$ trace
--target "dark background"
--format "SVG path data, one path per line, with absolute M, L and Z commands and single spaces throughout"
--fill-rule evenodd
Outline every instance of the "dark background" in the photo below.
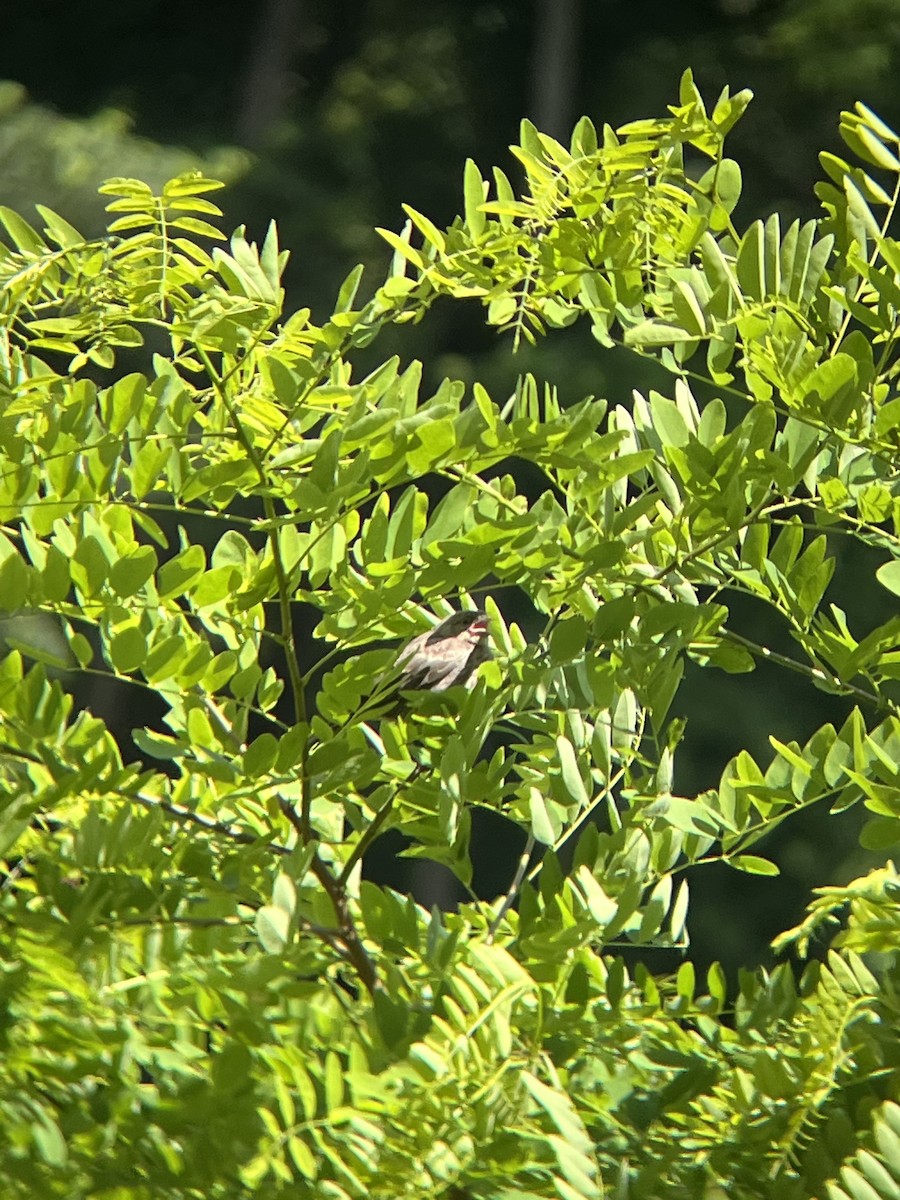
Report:
M 338 284 L 358 260 L 370 264 L 373 287 L 389 256 L 373 227 L 400 228 L 404 200 L 443 224 L 461 207 L 462 163 L 470 155 L 486 174 L 494 163 L 515 174 L 507 149 L 524 115 L 563 141 L 581 113 L 611 125 L 665 113 L 688 66 L 710 106 L 723 86 L 752 88 L 757 98 L 728 143 L 745 176 L 738 226 L 778 209 L 784 220 L 816 215 L 817 151 L 840 152 L 838 113 L 861 99 L 895 127 L 900 123 L 900 8 L 895 0 L 433 0 L 425 4 L 401 0 L 199 0 L 179 6 L 157 0 L 92 0 L 91 4 L 20 0 L 5 7 L 0 59 L 0 146 L 0 202 L 30 215 L 33 201 L 50 204 L 87 233 L 104 227 L 95 185 L 111 175 L 136 175 L 154 184 L 193 165 L 227 181 L 226 228 L 245 223 L 252 238 L 261 239 L 272 216 L 292 257 L 287 276 L 289 310 L 306 304 L 325 317 Z M 813 886 L 850 879 L 868 864 L 855 845 L 860 813 L 831 817 L 817 810 L 794 819 L 764 848 L 783 868 L 779 879 L 750 878 L 724 868 L 694 874 L 692 931 L 696 959 L 721 958 L 729 967 L 766 959 L 768 938 L 798 918 Z M 512 359 L 509 343 L 483 328 L 477 307 L 438 306 L 422 325 L 380 338 L 372 353 L 424 358 L 431 383 L 446 375 L 483 382 L 500 398 L 521 370 L 553 379 L 568 400 L 592 393 L 619 402 L 649 385 L 646 366 L 621 353 L 607 353 L 577 328 L 559 333 Z M 688 736 L 677 762 L 676 788 L 686 795 L 716 783 L 727 758 L 743 747 L 767 763 L 769 734 L 803 742 L 823 720 L 841 721 L 849 706 L 814 690 L 804 678 L 766 666 L 747 676 L 692 670 L 672 712 L 688 716 Z M 845 608 L 858 638 L 891 614 L 891 598 L 871 580 L 876 563 L 861 547 L 834 545 L 840 564 L 827 599 Z M 486 820 L 475 848 L 476 882 L 486 896 L 506 887 L 514 854 L 506 831 Z M 734 622 L 746 635 L 788 652 L 791 644 L 767 613 L 736 605 Z M 411 882 L 384 859 L 369 869 L 405 888 Z M 111 697 L 94 694 L 92 708 L 113 708 Z M 424 894 L 436 885 L 420 877 L 411 881 Z M 125 709 L 132 724 L 143 724 L 143 714 Z

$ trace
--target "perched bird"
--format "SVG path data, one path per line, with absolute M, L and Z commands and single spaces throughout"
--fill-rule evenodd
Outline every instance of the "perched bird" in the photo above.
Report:
M 473 686 L 476 667 L 491 657 L 487 616 L 482 611 L 465 611 L 452 614 L 431 630 L 414 638 L 398 654 L 395 665 L 401 670 L 396 686 L 400 689 L 442 691 L 456 685 Z

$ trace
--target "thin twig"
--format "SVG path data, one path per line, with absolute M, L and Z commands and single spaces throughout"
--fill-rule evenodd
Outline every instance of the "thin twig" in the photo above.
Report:
M 232 372 L 219 376 L 205 351 L 197 346 L 198 355 L 203 362 L 215 390 L 220 397 L 233 423 L 236 435 L 258 475 L 263 486 L 262 504 L 269 527 L 268 536 L 278 588 L 278 600 L 282 640 L 294 703 L 295 722 L 299 724 L 306 721 L 306 697 L 293 629 L 290 597 L 288 593 L 287 576 L 281 552 L 279 523 L 274 501 L 266 491 L 268 480 L 263 460 L 252 440 L 244 428 L 224 385 Z M 300 827 L 297 832 L 305 844 L 312 839 L 310 812 L 311 800 L 306 766 L 308 753 L 307 743 L 303 743 L 297 776 L 300 789 Z
M 489 928 L 486 940 L 487 945 L 492 943 L 503 919 L 517 898 L 527 870 L 536 841 L 533 832 L 529 831 L 524 848 L 508 891 L 498 911 Z
M 879 710 L 892 710 L 893 706 L 885 698 L 861 688 L 851 683 L 842 681 L 839 677 L 817 666 L 813 667 L 766 647 L 730 630 L 726 629 L 722 631 L 723 639 L 741 646 L 756 656 L 775 663 L 817 682 L 824 683 L 838 694 L 851 695 Z
M 646 710 L 642 708 L 640 712 L 637 727 L 631 734 L 634 741 L 628 760 L 610 777 L 597 795 L 579 815 L 576 821 L 570 826 L 566 827 L 551 848 L 555 854 L 584 824 L 604 801 L 611 797 L 613 790 L 625 777 L 627 766 L 638 757 L 645 733 L 646 725 Z M 543 862 L 543 856 L 527 876 L 529 882 L 535 879 L 540 872 Z
M 215 833 L 239 844 L 256 845 L 262 843 L 259 837 L 222 822 L 211 819 L 182 806 L 140 793 L 126 793 L 124 798 L 135 800 L 147 809 L 158 809 L 180 821 L 193 825 L 209 833 Z M 287 856 L 293 852 L 291 848 L 274 842 L 263 843 L 266 850 L 278 855 Z
M 310 862 L 310 868 L 330 899 L 336 915 L 339 936 L 347 950 L 347 957 L 368 992 L 373 995 L 382 987 L 372 960 L 362 942 L 350 911 L 346 892 L 327 864 L 322 859 L 316 849 Z M 288 800 L 281 798 L 279 802 L 282 812 L 301 838 L 304 827 L 301 816 Z

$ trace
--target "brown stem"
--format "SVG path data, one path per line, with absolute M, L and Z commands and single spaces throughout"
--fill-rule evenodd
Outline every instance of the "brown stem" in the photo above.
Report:
M 330 899 L 335 912 L 340 939 L 346 949 L 347 958 L 369 993 L 374 995 L 382 986 L 371 958 L 364 947 L 349 909 L 346 892 L 332 871 L 315 850 L 310 864 L 310 868 Z M 292 804 L 285 799 L 280 799 L 280 808 L 301 839 L 304 835 L 304 822 Z
M 278 602 L 281 625 L 281 637 L 293 696 L 295 723 L 305 723 L 307 718 L 305 691 L 299 664 L 296 641 L 294 637 L 288 581 L 280 547 L 280 526 L 273 498 L 267 493 L 268 479 L 263 458 L 242 424 L 224 384 L 239 365 L 221 375 L 216 371 L 210 358 L 202 348 L 197 345 L 196 350 L 212 383 L 232 421 L 237 438 L 258 475 L 263 489 L 262 502 L 268 529 L 268 539 L 278 586 Z M 296 831 L 304 845 L 311 840 L 310 808 L 311 802 L 307 772 L 308 743 L 303 744 L 297 776 L 301 793 L 301 821 Z
M 260 839 L 254 835 L 238 829 L 224 823 L 203 816 L 191 810 L 170 802 L 137 794 L 126 793 L 126 798 L 135 800 L 146 808 L 151 809 L 156 808 L 181 821 L 198 827 L 210 833 L 215 833 L 241 844 L 258 844 Z M 266 849 L 278 855 L 287 856 L 293 852 L 290 848 L 277 843 L 266 843 Z

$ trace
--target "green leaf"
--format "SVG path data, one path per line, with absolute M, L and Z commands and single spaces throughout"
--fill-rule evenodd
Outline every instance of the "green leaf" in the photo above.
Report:
M 194 582 L 202 575 L 206 565 L 206 556 L 202 546 L 191 544 L 161 566 L 158 576 L 158 591 L 162 600 L 185 593 Z
M 762 857 L 747 854 L 743 854 L 725 858 L 726 863 L 744 873 L 768 876 L 778 876 L 780 871 L 776 864 Z
M 281 909 L 292 916 L 295 911 L 297 904 L 297 891 L 294 882 L 289 875 L 281 871 L 276 878 L 273 894 L 273 903 L 275 907 Z
M 715 178 L 715 197 L 729 215 L 736 206 L 742 191 L 742 172 L 739 164 L 734 159 L 724 158 L 719 162 Z
M 259 779 L 271 770 L 275 763 L 279 747 L 278 740 L 270 733 L 262 733 L 248 747 L 243 756 L 243 770 L 250 779 Z
M 690 341 L 692 335 L 685 328 L 668 323 L 651 320 L 643 320 L 625 330 L 623 339 L 626 346 L 639 346 L 653 347 L 670 345 Z
M 256 931 L 263 949 L 270 954 L 280 954 L 286 949 L 290 936 L 290 915 L 285 909 L 272 905 L 264 905 L 256 913 Z
M 155 571 L 157 563 L 156 553 L 151 547 L 143 546 L 121 557 L 110 567 L 109 582 L 113 589 L 122 597 L 134 596 L 145 584 Z
M 876 577 L 883 587 L 895 595 L 900 595 L 900 560 L 893 560 L 884 564 L 876 570 Z
M 30 572 L 23 560 L 5 537 L 0 533 L 0 552 L 4 542 L 9 551 L 0 563 L 0 612 L 13 612 L 24 605 L 29 591 Z
M 14 245 L 20 250 L 27 253 L 38 254 L 49 249 L 34 229 L 15 212 L 7 207 L 0 205 L 0 222 L 6 230 Z
M 40 1159 L 49 1166 L 55 1168 L 61 1168 L 66 1164 L 68 1157 L 66 1142 L 58 1125 L 46 1112 L 42 1112 L 40 1118 L 31 1124 L 31 1132 L 34 1145 Z
M 429 218 L 405 203 L 403 208 L 407 215 L 424 236 L 427 242 L 431 243 L 441 254 L 445 251 L 445 237 Z
M 409 262 L 419 270 L 424 272 L 426 264 L 421 254 L 411 246 L 408 240 L 384 228 L 377 227 L 376 231 L 395 251 L 397 255 Z
M 124 675 L 136 670 L 143 665 L 147 652 L 147 639 L 136 624 L 126 626 L 115 632 L 109 642 L 109 657 L 115 669 Z
M 546 845 L 552 845 L 556 840 L 557 829 L 549 814 L 546 802 L 537 788 L 530 788 L 529 793 L 529 806 L 531 821 L 531 830 L 535 840 Z
M 488 324 L 501 326 L 507 324 L 515 317 L 518 306 L 516 298 L 508 293 L 492 299 L 488 306 Z
M 577 756 L 570 740 L 562 735 L 556 739 L 556 746 L 560 767 L 561 780 L 567 796 L 580 807 L 584 807 L 588 803 L 589 797 L 582 778 Z
M 706 984 L 709 994 L 719 1007 L 723 1007 L 727 998 L 727 979 L 725 972 L 720 963 L 715 962 L 707 969 Z
M 486 216 L 480 209 L 486 198 L 486 187 L 478 167 L 472 159 L 467 159 L 465 164 L 464 181 L 465 211 L 465 220 L 474 239 L 480 237 L 486 226 Z
M 84 237 L 77 230 L 54 211 L 40 204 L 34 205 L 46 224 L 45 232 L 60 248 L 65 249 L 81 245 L 84 241 Z
M 110 565 L 105 553 L 97 537 L 92 534 L 80 540 L 72 557 L 71 573 L 73 582 L 84 594 L 86 598 L 91 598 L 99 594 L 107 578 Z

